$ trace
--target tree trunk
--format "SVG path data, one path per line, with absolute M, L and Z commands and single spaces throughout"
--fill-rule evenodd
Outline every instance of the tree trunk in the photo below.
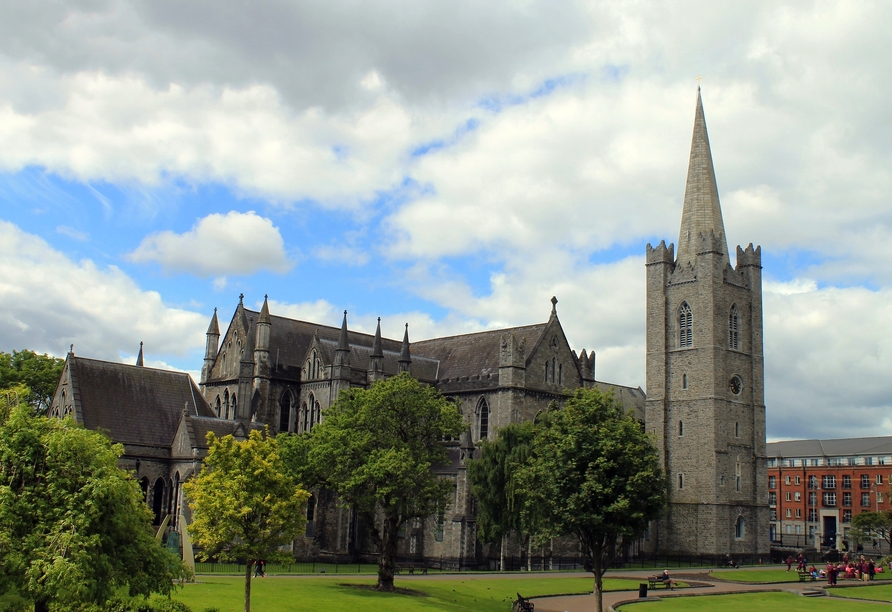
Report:
M 397 542 L 398 517 L 393 517 L 385 516 L 381 541 L 378 568 L 378 579 L 376 590 L 390 592 L 394 591 L 394 577 L 396 568 L 395 561 Z
M 529 573 L 532 569 L 531 555 L 532 551 L 532 535 L 527 535 L 527 570 Z
M 500 560 L 499 570 L 503 572 L 506 571 L 505 568 L 506 553 L 507 551 L 508 535 L 504 534 L 501 539 Z
M 252 560 L 246 560 L 245 588 L 244 611 L 246 612 L 250 612 L 251 581 L 252 567 Z

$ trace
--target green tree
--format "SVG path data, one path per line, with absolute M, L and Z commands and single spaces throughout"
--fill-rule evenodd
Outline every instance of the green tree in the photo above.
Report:
M 23 350 L 10 353 L 0 352 L 0 388 L 7 388 L 19 384 L 25 384 L 31 392 L 28 402 L 38 414 L 46 414 L 48 410 L 60 379 L 65 360 L 44 354 L 42 355 L 29 350 Z
M 89 604 L 103 605 L 116 592 L 123 588 L 132 596 L 147 596 L 153 592 L 169 594 L 173 587 L 173 580 L 186 577 L 187 571 L 179 560 L 161 547 L 151 532 L 152 513 L 143 501 L 140 488 L 130 474 L 118 468 L 117 461 L 123 450 L 120 445 L 114 445 L 102 434 L 82 428 L 70 420 L 62 421 L 34 415 L 29 405 L 18 405 L 0 427 L 0 590 L 13 588 L 34 601 L 35 612 L 47 612 L 50 601 L 67 609 Z
M 518 475 L 529 501 L 529 507 L 546 509 L 538 528 L 541 536 L 575 535 L 587 564 L 594 575 L 594 590 L 598 612 L 602 611 L 602 577 L 616 555 L 618 545 L 623 539 L 636 536 L 644 531 L 649 521 L 657 518 L 666 501 L 666 483 L 656 448 L 632 414 L 626 411 L 612 396 L 595 389 L 578 389 L 562 408 L 552 407 L 537 426 L 532 455 Z
M 226 561 L 246 561 L 244 604 L 245 612 L 250 612 L 251 580 L 251 564 L 257 560 L 287 560 L 290 556 L 279 548 L 290 543 L 305 529 L 305 505 L 309 496 L 288 473 L 279 453 L 277 440 L 253 430 L 247 440 L 237 441 L 230 434 L 218 439 L 212 432 L 208 432 L 209 451 L 199 475 L 183 485 L 194 520 L 188 528 L 196 544 L 204 549 L 198 556 L 206 559 L 211 557 Z
M 404 373 L 373 385 L 368 389 L 355 388 L 342 392 L 335 404 L 326 411 L 325 420 L 308 433 L 306 458 L 302 476 L 305 482 L 313 481 L 337 492 L 343 505 L 354 508 L 378 547 L 379 553 L 377 590 L 393 591 L 397 537 L 400 526 L 415 518 L 425 518 L 445 509 L 452 492 L 452 483 L 436 475 L 432 469 L 447 464 L 446 448 L 441 440 L 459 435 L 463 427 L 462 418 L 455 404 L 444 398 L 439 392 Z
M 518 484 L 516 476 L 518 469 L 529 460 L 535 431 L 533 422 L 511 423 L 500 429 L 494 443 L 484 439 L 480 448 L 480 457 L 468 463 L 468 474 L 472 492 L 478 501 L 477 523 L 478 535 L 483 542 L 501 542 L 500 567 L 504 572 L 507 538 L 512 531 L 530 533 L 523 519 L 525 515 L 522 511 L 527 500 Z
M 862 512 L 856 515 L 852 519 L 852 529 L 849 535 L 859 541 L 872 537 L 882 539 L 892 548 L 892 511 L 888 510 L 874 512 Z

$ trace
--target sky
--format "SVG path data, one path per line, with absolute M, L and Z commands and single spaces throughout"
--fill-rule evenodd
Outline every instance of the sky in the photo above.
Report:
M 267 293 L 272 313 L 337 326 L 347 309 L 350 328 L 371 333 L 379 316 L 385 336 L 400 338 L 406 321 L 412 340 L 546 321 L 553 297 L 572 348 L 597 351 L 597 379 L 645 388 L 645 244 L 677 242 L 698 82 L 702 93 L 729 246 L 761 244 L 763 258 L 765 389 L 769 440 L 892 435 L 892 267 L 886 254 L 892 221 L 891 4 L 878 2 L 689 2 L 524 0 L 495 2 L 230 1 L 0 0 L 0 351 L 29 349 L 64 357 L 72 343 L 77 355 L 132 363 L 143 340 L 148 366 L 200 371 L 206 329 L 215 307 L 225 327 L 243 292 L 246 306 L 258 309 Z

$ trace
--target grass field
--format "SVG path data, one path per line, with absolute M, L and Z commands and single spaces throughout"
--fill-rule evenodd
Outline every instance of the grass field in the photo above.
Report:
M 354 585 L 374 586 L 374 579 L 348 577 L 308 578 L 269 578 L 252 581 L 252 609 L 262 610 L 316 612 L 355 612 L 361 610 L 378 610 L 384 612 L 507 612 L 518 591 L 526 597 L 553 594 L 582 594 L 592 592 L 593 578 L 471 578 L 459 580 L 416 579 L 395 581 L 398 588 L 411 589 L 415 594 L 389 594 L 358 588 Z M 188 584 L 174 595 L 174 599 L 184 602 L 197 612 L 213 607 L 223 612 L 240 612 L 243 608 L 244 580 L 234 577 L 199 576 L 197 584 Z M 605 590 L 637 590 L 639 580 L 605 579 Z
M 829 592 L 835 597 L 842 597 L 860 599 L 865 599 L 888 602 L 892 602 L 892 585 L 887 584 L 880 586 L 872 586 L 861 588 L 843 588 L 829 589 Z
M 624 612 L 635 612 L 639 610 L 654 612 L 710 611 L 717 610 L 724 612 L 817 612 L 865 612 L 873 610 L 889 610 L 889 605 L 857 601 L 848 601 L 835 598 L 809 598 L 790 593 L 750 593 L 728 595 L 670 598 L 665 598 L 660 601 L 643 604 L 629 604 L 619 607 Z M 876 591 L 877 587 L 863 590 Z

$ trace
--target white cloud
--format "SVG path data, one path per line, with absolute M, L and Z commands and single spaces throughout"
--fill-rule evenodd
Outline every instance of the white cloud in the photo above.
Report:
M 892 367 L 892 332 L 887 324 L 892 316 L 892 290 L 887 288 L 877 291 L 860 288 L 833 288 L 787 291 L 773 291 L 768 284 L 764 295 L 766 392 L 768 422 L 772 437 L 779 438 L 892 435 L 892 421 L 889 416 L 892 405 L 892 387 L 888 374 Z M 810 283 L 792 283 L 804 288 Z
M 73 342 L 77 354 L 117 361 L 121 354 L 135 354 L 142 339 L 154 354 L 184 356 L 191 350 L 202 346 L 207 318 L 202 314 L 166 305 L 157 292 L 141 290 L 129 277 L 116 267 L 99 268 L 90 260 L 75 262 L 52 248 L 41 238 L 23 231 L 9 222 L 0 221 L 0 310 L 0 350 L 10 351 L 25 348 L 64 357 Z
M 265 269 L 282 273 L 288 271 L 292 265 L 286 258 L 282 236 L 271 220 L 257 215 L 252 211 L 245 213 L 231 211 L 225 215 L 214 213 L 199 220 L 190 231 L 178 235 L 168 230 L 147 236 L 136 249 L 126 257 L 137 263 L 158 262 L 166 272 L 187 272 L 201 277 L 231 275 L 246 275 Z M 219 278 L 213 284 L 218 288 L 225 287 L 225 279 L 220 283 Z

